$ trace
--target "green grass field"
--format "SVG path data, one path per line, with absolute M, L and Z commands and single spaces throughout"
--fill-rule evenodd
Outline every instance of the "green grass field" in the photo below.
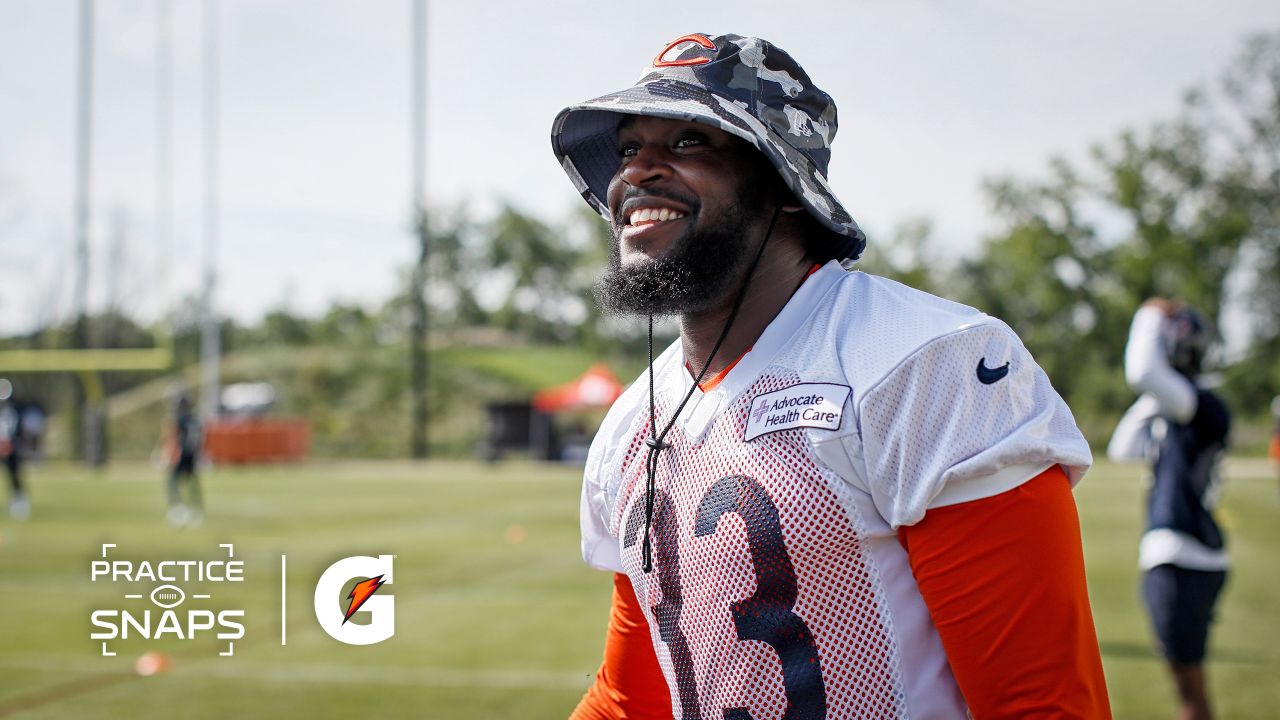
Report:
M 145 464 L 119 464 L 101 475 L 67 465 L 39 466 L 30 474 L 35 513 L 26 523 L 0 522 L 0 717 L 39 718 L 563 718 L 576 703 L 598 661 L 610 589 L 608 578 L 582 566 L 577 549 L 578 470 L 513 463 L 490 468 L 468 463 L 318 462 L 306 466 L 219 470 L 204 479 L 209 518 L 201 529 L 174 530 L 163 523 L 161 473 Z M 1236 562 L 1216 626 L 1210 668 L 1213 691 L 1222 718 L 1280 717 L 1280 581 L 1276 571 L 1280 537 L 1275 481 L 1265 460 L 1232 461 L 1223 512 Z M 1077 491 L 1084 528 L 1090 586 L 1116 718 L 1172 718 L 1171 686 L 1154 654 L 1137 599 L 1135 557 L 1141 519 L 1141 486 L 1136 469 L 1102 464 Z M 119 657 L 105 658 L 89 635 L 91 610 L 123 606 L 121 586 L 89 581 L 89 567 L 104 541 L 117 544 L 114 557 L 152 560 L 223 557 L 218 544 L 231 542 L 247 565 L 246 582 L 213 592 L 217 606 L 245 608 L 247 633 L 232 657 L 219 657 L 216 641 L 116 642 Z M 351 554 L 396 554 L 395 582 L 382 590 L 396 596 L 396 636 L 383 644 L 343 646 L 320 630 L 312 611 L 313 584 L 329 563 Z M 134 672 L 134 661 L 147 648 L 158 648 L 173 658 L 170 671 L 145 678 Z M 287 555 L 287 646 L 280 645 L 280 555 Z

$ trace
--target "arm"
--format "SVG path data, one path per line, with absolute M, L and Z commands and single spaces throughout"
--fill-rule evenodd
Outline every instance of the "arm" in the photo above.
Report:
M 975 718 L 1111 718 L 1106 689 L 1087 593 L 1078 519 L 1067 478 L 1057 465 L 1022 485 L 990 498 L 930 510 L 919 524 L 901 528 L 898 535 L 908 554 L 912 570 L 941 639 L 956 680 Z
M 1116 462 L 1130 462 L 1148 460 L 1154 451 L 1154 441 L 1152 437 L 1152 424 L 1160 415 L 1159 402 L 1151 395 L 1142 395 L 1123 415 L 1113 432 L 1107 448 L 1107 457 Z
M 569 720 L 669 720 L 672 716 L 671 698 L 653 647 L 648 625 L 627 575 L 615 573 L 613 602 L 606 640 L 603 662 L 594 682 L 571 715 Z
M 1196 407 L 1196 391 L 1192 382 L 1172 368 L 1169 364 L 1162 334 L 1162 329 L 1167 317 L 1166 305 L 1150 301 L 1135 313 L 1125 351 L 1125 377 L 1130 387 L 1139 393 L 1149 394 L 1158 401 L 1161 415 L 1180 423 L 1188 422 L 1194 415 Z

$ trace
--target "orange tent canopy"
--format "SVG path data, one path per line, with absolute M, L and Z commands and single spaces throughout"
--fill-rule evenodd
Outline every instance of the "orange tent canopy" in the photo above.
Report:
M 587 370 L 582 376 L 568 383 L 536 392 L 532 399 L 533 408 L 541 412 L 553 412 L 582 409 L 608 407 L 622 394 L 624 388 L 622 384 L 604 363 L 597 363 Z

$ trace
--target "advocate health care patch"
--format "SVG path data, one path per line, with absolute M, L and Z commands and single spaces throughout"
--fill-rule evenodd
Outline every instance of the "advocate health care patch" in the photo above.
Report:
M 851 388 L 845 385 L 825 383 L 802 383 L 753 397 L 744 433 L 744 441 L 749 442 L 763 435 L 794 428 L 804 427 L 834 430 L 840 426 L 845 403 L 851 392 Z

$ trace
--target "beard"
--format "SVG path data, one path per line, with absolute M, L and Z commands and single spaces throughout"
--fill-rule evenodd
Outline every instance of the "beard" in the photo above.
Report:
M 613 239 L 608 266 L 593 291 L 602 309 L 612 315 L 650 315 L 657 316 L 695 313 L 709 308 L 740 284 L 750 258 L 748 231 L 759 217 L 760 193 L 747 191 L 712 217 L 700 218 L 701 206 L 693 206 L 689 230 L 672 242 L 671 247 L 657 258 L 644 257 L 622 266 L 619 236 L 624 225 L 616 219 L 612 226 Z M 700 219 L 704 220 L 703 227 L 698 227 Z

